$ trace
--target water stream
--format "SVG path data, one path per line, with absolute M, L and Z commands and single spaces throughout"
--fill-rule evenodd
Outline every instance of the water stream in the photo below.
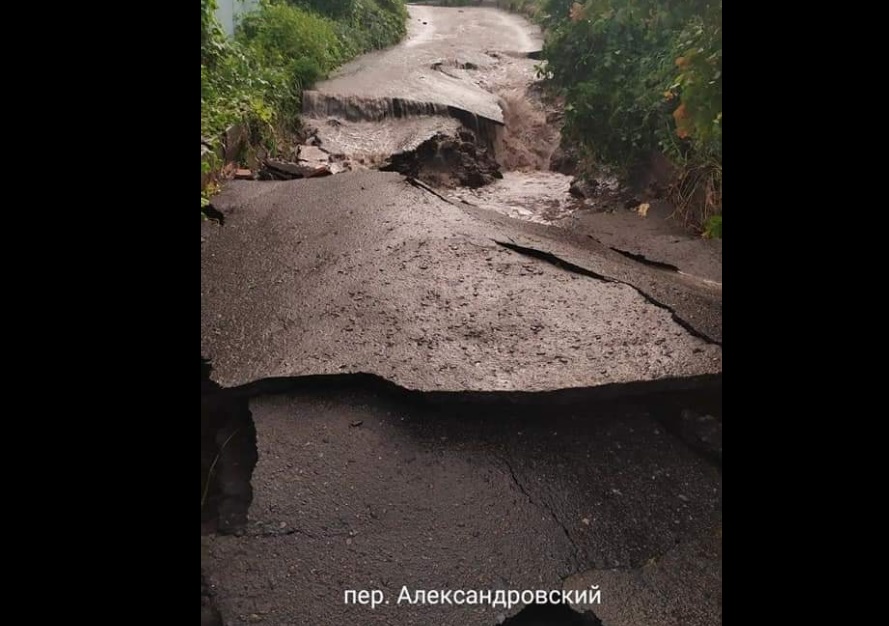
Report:
M 390 49 L 361 56 L 343 67 L 304 97 L 304 123 L 312 130 L 321 149 L 344 158 L 350 169 L 387 165 L 393 155 L 414 151 L 434 136 L 455 137 L 462 128 L 472 132 L 478 145 L 494 155 L 503 177 L 474 189 L 457 184 L 458 176 L 442 176 L 442 163 L 436 167 L 437 176 L 428 179 L 443 195 L 525 220 L 552 225 L 572 214 L 579 204 L 569 193 L 571 177 L 550 170 L 550 160 L 560 140 L 558 123 L 548 119 L 547 106 L 535 88 L 537 78 L 536 61 L 528 56 L 543 45 L 540 30 L 522 17 L 489 7 L 438 7 L 411 4 L 408 35 L 402 43 Z

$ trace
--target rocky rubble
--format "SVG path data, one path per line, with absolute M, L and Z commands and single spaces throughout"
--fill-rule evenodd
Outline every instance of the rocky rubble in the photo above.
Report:
M 314 145 L 299 145 L 293 150 L 293 161 L 269 158 L 265 159 L 258 176 L 262 180 L 284 180 L 327 176 L 351 169 L 345 158 L 339 155 L 333 155 Z
M 419 179 L 429 184 L 446 187 L 463 186 L 473 188 L 481 187 L 501 178 L 502 174 L 492 151 L 479 144 L 473 132 L 462 128 L 455 136 L 444 133 L 437 133 L 413 150 L 395 154 L 390 158 L 389 163 L 380 168 L 383 171 L 393 171 Z

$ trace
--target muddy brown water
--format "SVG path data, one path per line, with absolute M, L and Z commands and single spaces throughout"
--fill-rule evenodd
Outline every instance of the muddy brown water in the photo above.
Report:
M 454 136 L 460 127 L 469 129 L 493 150 L 503 172 L 503 178 L 475 190 L 448 184 L 439 177 L 426 180 L 440 186 L 447 197 L 536 223 L 553 224 L 571 215 L 578 204 L 568 191 L 572 178 L 549 170 L 549 161 L 560 140 L 557 124 L 548 123 L 545 104 L 528 93 L 537 78 L 537 61 L 530 57 L 543 46 L 540 30 L 519 16 L 489 7 L 440 7 L 416 5 L 408 7 L 410 16 L 408 37 L 400 44 L 388 50 L 365 55 L 341 68 L 335 75 L 305 95 L 304 122 L 313 129 L 325 150 L 348 157 L 352 168 L 379 167 L 397 153 L 410 152 L 438 133 Z

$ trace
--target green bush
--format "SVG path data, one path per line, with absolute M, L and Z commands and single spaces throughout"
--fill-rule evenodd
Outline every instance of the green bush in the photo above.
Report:
M 715 155 L 721 159 L 722 139 L 722 50 L 721 3 L 719 14 L 711 13 L 690 18 L 680 33 L 673 48 L 678 73 L 670 91 L 680 97 L 682 114 L 677 117 L 677 133 L 690 140 L 698 151 Z
M 722 238 L 722 215 L 714 215 L 705 222 L 704 236 L 708 238 Z
M 566 113 L 564 132 L 597 161 L 613 165 L 621 172 L 647 159 L 655 150 L 665 153 L 680 166 L 680 176 L 674 188 L 674 201 L 685 219 L 701 229 L 712 214 L 721 213 L 722 71 L 721 0 L 587 0 L 582 3 L 571 0 L 540 0 L 539 20 L 547 29 L 544 72 L 551 84 L 565 95 Z
M 237 40 L 254 51 L 265 67 L 291 67 L 299 61 L 312 60 L 323 74 L 334 68 L 347 57 L 342 41 L 338 37 L 336 24 L 330 19 L 291 5 L 265 2 L 259 10 L 244 16 L 238 29 Z
M 352 14 L 359 0 L 289 0 L 290 4 L 308 9 L 322 15 L 337 18 L 341 18 Z
M 464 6 L 479 5 L 481 1 L 477 0 L 435 0 L 428 3 L 441 6 Z
M 202 106 L 201 111 L 201 129 L 204 140 L 217 145 L 223 132 L 232 124 L 242 123 L 261 135 L 268 135 L 276 123 L 279 111 L 288 103 L 291 109 L 296 95 L 287 75 L 279 68 L 264 64 L 252 49 L 245 47 L 237 42 L 228 40 L 212 16 L 214 0 L 202 0 L 202 9 L 206 6 L 210 13 L 210 24 L 202 48 L 201 85 Z
M 366 51 L 394 44 L 405 34 L 406 9 L 403 0 L 264 0 L 257 10 L 243 17 L 233 40 L 226 37 L 215 17 L 216 0 L 201 0 L 201 128 L 203 140 L 217 147 L 224 132 L 235 123 L 246 126 L 252 146 L 263 145 L 270 151 L 275 150 L 283 135 L 296 129 L 303 91 L 343 62 Z M 202 174 L 221 165 L 202 158 Z M 206 201 L 202 190 L 202 205 Z
M 297 123 L 301 92 L 345 61 L 366 51 L 394 44 L 405 34 L 406 9 L 402 0 L 305 0 L 298 2 L 264 0 L 258 10 L 243 17 L 233 41 L 226 38 L 214 17 L 215 0 L 202 0 L 202 135 L 213 142 L 230 124 L 244 122 L 269 140 L 276 127 L 287 128 Z
M 384 48 L 393 45 L 402 39 L 406 33 L 407 9 L 400 0 L 355 0 L 352 11 L 341 19 L 342 26 L 341 35 L 345 41 L 351 42 L 353 47 L 352 52 L 356 55 L 371 50 Z

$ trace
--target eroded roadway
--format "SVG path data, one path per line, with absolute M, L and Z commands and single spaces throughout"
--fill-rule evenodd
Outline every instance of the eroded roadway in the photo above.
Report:
M 721 290 L 634 262 L 591 239 L 449 201 L 392 173 L 357 171 L 326 178 L 284 182 L 231 182 L 214 202 L 225 222 L 202 224 L 202 355 L 213 361 L 213 379 L 226 389 L 204 403 L 211 414 L 230 397 L 249 404 L 250 414 L 217 436 L 226 477 L 241 470 L 253 487 L 246 521 L 235 536 L 209 533 L 203 537 L 202 568 L 226 624 L 349 624 L 486 625 L 499 623 L 521 610 L 473 606 L 396 605 L 399 589 L 564 589 L 599 584 L 603 603 L 592 608 L 605 625 L 704 626 L 721 623 L 721 469 L 664 427 L 683 407 L 713 413 L 722 381 Z M 345 589 L 382 589 L 391 603 L 375 609 L 343 603 Z M 371 384 L 354 384 L 356 372 L 376 375 Z

